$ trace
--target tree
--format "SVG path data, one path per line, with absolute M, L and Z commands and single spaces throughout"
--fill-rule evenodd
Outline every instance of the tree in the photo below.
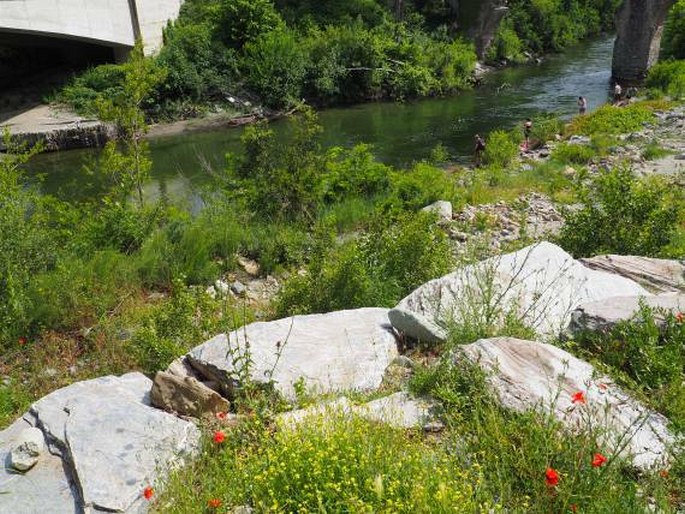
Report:
M 96 103 L 100 119 L 114 124 L 116 128 L 117 138 L 106 145 L 100 162 L 100 169 L 110 176 L 114 184 L 114 191 L 121 203 L 126 203 L 131 195 L 136 192 L 140 208 L 144 205 L 143 186 L 149 175 L 152 163 L 149 154 L 149 146 L 144 138 L 148 128 L 142 106 L 158 83 L 164 80 L 166 71 L 144 56 L 142 43 L 138 41 L 131 52 L 128 62 L 123 65 L 124 77 L 122 91 L 112 98 L 100 97 Z

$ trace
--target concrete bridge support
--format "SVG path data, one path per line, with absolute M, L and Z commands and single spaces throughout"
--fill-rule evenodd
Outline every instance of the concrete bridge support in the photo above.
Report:
M 162 43 L 162 32 L 168 21 L 177 17 L 183 0 L 0 0 L 0 32 L 42 36 L 93 43 L 113 48 L 116 52 L 125 54 L 134 44 L 137 38 L 143 38 L 146 54 L 152 54 L 160 48 Z
M 624 0 L 616 16 L 617 37 L 615 43 L 613 56 L 612 71 L 613 79 L 622 84 L 637 83 L 644 79 L 650 67 L 654 65 L 658 59 L 664 23 L 669 10 L 676 0 Z

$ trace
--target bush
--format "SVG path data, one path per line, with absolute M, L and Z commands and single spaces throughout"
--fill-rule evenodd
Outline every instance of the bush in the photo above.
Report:
M 662 40 L 661 57 L 679 59 L 685 59 L 685 1 L 681 0 L 677 0 L 669 12 L 665 25 Z
M 513 140 L 511 133 L 501 130 L 495 130 L 488 135 L 485 153 L 485 162 L 492 166 L 502 168 L 507 168 L 519 154 L 519 144 Z
M 71 105 L 78 113 L 86 115 L 93 115 L 97 114 L 96 100 L 101 96 L 112 98 L 121 94 L 125 73 L 123 65 L 105 64 L 90 69 L 75 78 L 57 94 L 56 100 Z
M 674 191 L 670 185 L 660 178 L 638 179 L 628 168 L 617 168 L 600 175 L 589 185 L 583 187 L 578 193 L 583 208 L 567 213 L 559 238 L 559 244 L 576 257 L 582 257 L 604 254 L 638 255 L 656 257 L 662 255 L 678 230 L 679 217 L 682 206 L 682 192 Z
M 646 80 L 645 85 L 652 90 L 657 90 L 674 98 L 679 99 L 685 97 L 685 61 L 666 61 L 658 63 L 650 69 Z
M 308 63 L 308 56 L 305 50 L 296 38 L 294 33 L 288 30 L 275 30 L 262 35 L 245 46 L 242 68 L 249 88 L 261 97 L 265 104 L 270 107 L 279 108 L 292 106 L 301 99 L 303 83 Z
M 390 191 L 383 203 L 383 209 L 387 211 L 418 210 L 439 200 L 452 201 L 456 199 L 456 186 L 454 180 L 442 169 L 421 161 L 415 165 L 410 170 L 393 172 L 389 174 L 390 184 Z
M 560 162 L 585 165 L 597 155 L 596 151 L 588 145 L 563 143 L 556 146 L 551 156 L 552 159 Z
M 221 0 L 217 10 L 215 23 L 218 39 L 229 48 L 242 49 L 246 44 L 254 42 L 270 32 L 283 27 L 283 21 L 274 6 L 272 0 Z
M 574 118 L 568 127 L 568 132 L 574 134 L 594 135 L 623 134 L 642 130 L 645 124 L 655 120 L 653 109 L 661 105 L 643 102 L 623 107 L 605 105 L 588 115 Z
M 294 277 L 287 282 L 278 298 L 277 313 L 281 315 L 299 313 L 322 312 L 369 306 L 392 306 L 412 290 L 428 280 L 447 273 L 451 266 L 449 246 L 444 233 L 432 223 L 433 217 L 426 212 L 413 215 L 403 215 L 397 220 L 378 220 L 367 234 L 357 240 L 336 247 L 333 232 L 326 226 L 321 227 L 315 240 L 311 260 L 305 275 Z

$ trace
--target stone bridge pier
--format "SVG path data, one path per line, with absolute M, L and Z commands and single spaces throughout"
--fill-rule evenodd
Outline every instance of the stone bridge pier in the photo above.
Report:
M 616 16 L 616 25 L 617 35 L 614 47 L 612 67 L 613 80 L 623 84 L 637 83 L 644 79 L 650 67 L 654 65 L 658 59 L 664 24 L 667 15 L 675 0 L 624 0 Z

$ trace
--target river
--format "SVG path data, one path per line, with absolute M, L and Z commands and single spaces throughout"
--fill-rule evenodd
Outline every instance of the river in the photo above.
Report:
M 474 133 L 486 134 L 495 128 L 507 128 L 539 113 L 555 113 L 565 118 L 577 112 L 576 100 L 580 94 L 587 97 L 590 111 L 606 102 L 609 94 L 613 37 L 605 37 L 583 43 L 559 55 L 550 56 L 541 63 L 503 69 L 490 73 L 478 88 L 449 97 L 401 103 L 395 102 L 372 103 L 349 107 L 323 110 L 320 114 L 320 121 L 324 128 L 323 141 L 324 146 L 349 146 L 362 142 L 373 145 L 375 154 L 383 161 L 399 166 L 404 166 L 428 156 L 433 148 L 440 143 L 446 147 L 455 161 L 462 162 L 471 156 Z M 225 153 L 238 150 L 241 127 L 203 132 L 193 132 L 150 140 L 153 164 L 152 179 L 146 191 L 151 198 L 164 194 L 174 198 L 181 198 L 209 181 L 208 167 L 219 170 L 225 165 Z M 93 163 L 98 150 L 86 149 L 41 154 L 31 162 L 31 175 L 40 177 L 42 190 L 62 198 L 76 200 L 94 197 L 102 188 L 97 175 L 86 171 Z M 273 122 L 273 129 L 280 134 L 286 133 L 287 120 Z

